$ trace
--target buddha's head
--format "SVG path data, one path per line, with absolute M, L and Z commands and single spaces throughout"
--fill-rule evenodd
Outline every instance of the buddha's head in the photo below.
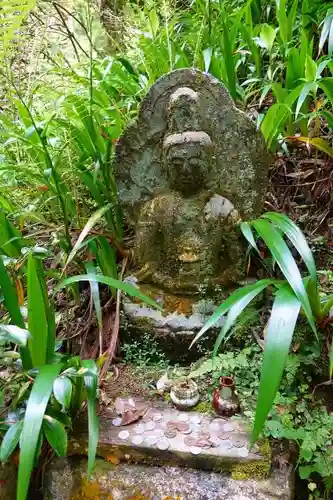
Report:
M 208 175 L 211 167 L 212 157 L 212 143 L 210 137 L 204 132 L 192 131 L 190 132 L 178 133 L 167 136 L 164 141 L 163 146 L 164 167 L 168 178 L 170 188 L 179 192 L 186 196 L 190 196 L 200 191 L 205 188 Z
M 193 131 L 200 130 L 200 103 L 199 94 L 191 88 L 185 87 L 179 88 L 171 95 L 168 108 L 168 126 L 170 133 Z

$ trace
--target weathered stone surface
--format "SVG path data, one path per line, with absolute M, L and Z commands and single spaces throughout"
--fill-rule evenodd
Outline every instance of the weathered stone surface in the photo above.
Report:
M 268 157 L 263 141 L 254 124 L 245 114 L 236 108 L 226 89 L 213 77 L 193 69 L 184 69 L 174 71 L 160 78 L 153 86 L 142 104 L 137 122 L 127 129 L 117 145 L 115 169 L 120 199 L 135 230 L 134 256 L 141 269 L 138 274 L 139 281 L 150 282 L 166 290 L 182 294 L 199 294 L 201 286 L 228 285 L 237 281 L 244 275 L 244 248 L 238 225 L 239 221 L 259 214 L 262 209 L 267 179 L 267 167 Z
M 251 450 L 249 446 L 250 438 L 244 422 L 237 417 L 227 418 L 218 418 L 193 411 L 179 411 L 169 405 L 161 403 L 161 405 L 149 408 L 142 421 L 138 421 L 131 424 L 121 426 L 119 419 L 111 420 L 101 419 L 97 454 L 102 457 L 113 456 L 122 462 L 177 465 L 207 470 L 221 471 L 234 476 L 245 474 L 252 477 L 261 478 L 268 477 L 270 470 L 270 449 L 265 446 L 257 447 Z M 88 442 L 86 433 L 79 434 L 74 434 L 69 447 L 69 454 L 85 454 Z M 136 410 L 147 407 L 147 401 L 136 401 Z M 175 433 L 166 432 L 175 429 Z M 238 446 L 241 438 L 242 445 Z
M 125 465 L 127 464 L 112 465 L 101 460 L 97 460 L 94 477 L 90 483 L 86 482 L 87 464 L 86 459 L 58 459 L 53 462 L 46 474 L 44 485 L 44 500 L 62 500 L 97 499 L 127 500 L 137 498 L 143 500 L 283 500 L 291 500 L 293 496 L 293 474 L 289 468 L 282 471 L 274 471 L 270 478 L 264 481 L 248 480 L 236 480 L 217 473 L 212 473 L 191 469 L 165 466 Z
M 16 498 L 17 469 L 17 467 L 12 463 L 7 463 L 0 465 L 0 500 L 15 500 Z

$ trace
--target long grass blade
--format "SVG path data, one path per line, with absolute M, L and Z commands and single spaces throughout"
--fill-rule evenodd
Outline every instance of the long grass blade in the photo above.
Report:
M 110 277 L 99 275 L 89 274 L 84 275 L 79 275 L 67 278 L 57 285 L 54 291 L 55 294 L 61 289 L 66 286 L 76 282 L 85 281 L 93 281 L 99 283 L 106 284 L 112 288 L 119 289 L 123 292 L 132 297 L 137 298 L 157 309 L 162 310 L 161 306 L 152 299 L 146 295 L 141 292 L 137 287 L 129 283 L 124 282 L 120 280 L 114 279 Z
M 238 318 L 251 301 L 261 292 L 268 286 L 267 283 L 258 282 L 260 283 L 260 285 L 248 291 L 249 292 L 233 304 L 229 310 L 226 320 L 215 343 L 213 353 L 213 357 L 215 357 L 219 348 L 221 343 L 231 328 L 235 325 Z
M 294 259 L 289 249 L 278 230 L 268 220 L 262 219 L 253 220 L 253 226 L 264 241 L 268 247 L 272 255 L 295 294 L 301 303 L 305 314 L 314 333 L 317 335 L 315 323 L 308 296 L 306 292 L 300 272 Z
M 99 430 L 99 420 L 97 416 L 96 409 L 97 388 L 98 384 L 97 369 L 95 364 L 93 360 L 86 360 L 82 361 L 83 368 L 88 368 L 90 372 L 95 372 L 94 375 L 90 375 L 84 376 L 84 383 L 87 391 L 88 405 L 88 430 L 89 434 L 88 451 L 88 477 L 90 478 L 93 470 L 98 442 Z
M 33 365 L 36 367 L 46 363 L 47 354 L 48 332 L 48 320 L 47 316 L 44 292 L 41 285 L 39 273 L 39 261 L 38 263 L 31 253 L 28 258 L 27 284 L 28 296 L 28 329 L 31 334 L 31 339 L 29 340 L 29 344 Z
M 64 267 L 63 274 L 71 261 L 72 261 L 81 245 L 83 241 L 90 231 L 106 212 L 111 209 L 112 205 L 113 204 L 109 204 L 99 209 L 90 217 L 85 226 L 81 232 L 78 239 L 69 255 L 66 263 Z
M 317 286 L 317 272 L 314 257 L 303 233 L 295 223 L 284 214 L 273 212 L 267 212 L 262 217 L 271 221 L 284 233 L 291 242 L 302 258 L 310 274 L 310 281 L 308 285 L 309 299 L 315 316 L 319 315 L 320 311 L 320 301 Z
M 45 412 L 52 390 L 54 381 L 59 374 L 63 364 L 58 364 L 41 366 L 35 381 L 27 404 L 20 444 L 21 448 L 18 475 L 17 496 L 17 500 L 26 500 L 32 470 L 36 453 L 40 433 Z
M 301 305 L 300 302 L 289 285 L 285 285 L 277 291 L 267 329 L 267 338 L 265 346 L 256 410 L 255 420 L 251 438 L 252 443 L 257 440 L 266 420 L 268 414 L 273 404 L 276 393 L 279 386 L 288 354 Z
M 231 309 L 233 305 L 237 303 L 250 294 L 257 291 L 256 295 L 261 291 L 268 286 L 279 283 L 277 280 L 269 279 L 263 279 L 254 284 L 249 285 L 239 289 L 232 293 L 216 310 L 197 334 L 194 339 L 191 343 L 190 348 L 192 347 L 195 342 L 196 342 L 213 326 Z

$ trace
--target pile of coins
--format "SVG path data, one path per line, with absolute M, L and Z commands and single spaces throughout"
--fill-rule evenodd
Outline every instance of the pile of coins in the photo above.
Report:
M 187 449 L 194 455 L 200 454 L 203 450 L 207 450 L 211 448 L 221 448 L 221 452 L 234 449 L 239 457 L 247 457 L 249 453 L 249 440 L 242 427 L 241 423 L 224 419 L 219 417 L 211 420 L 198 414 L 193 414 L 185 412 L 167 412 L 173 417 L 167 420 L 163 414 L 155 410 L 149 410 L 138 423 L 124 428 L 118 433 L 118 437 L 124 441 L 130 440 L 133 445 L 138 446 L 142 445 L 155 446 L 161 450 L 168 450 L 171 444 L 174 449 L 182 448 Z M 115 418 L 112 422 L 114 426 L 120 426 L 121 418 Z M 259 451 L 253 449 L 254 453 Z

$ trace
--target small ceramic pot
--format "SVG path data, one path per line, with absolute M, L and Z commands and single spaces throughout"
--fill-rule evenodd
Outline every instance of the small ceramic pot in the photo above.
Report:
M 194 406 L 198 403 L 200 397 L 198 387 L 196 383 L 192 380 L 185 381 L 180 381 L 175 383 L 172 387 L 170 393 L 170 397 L 172 402 L 178 409 L 182 410 L 186 410 Z
M 221 377 L 219 383 L 219 387 L 214 390 L 212 403 L 215 410 L 218 414 L 222 416 L 229 417 L 239 412 L 239 400 L 235 392 L 235 385 L 234 380 L 230 377 Z

